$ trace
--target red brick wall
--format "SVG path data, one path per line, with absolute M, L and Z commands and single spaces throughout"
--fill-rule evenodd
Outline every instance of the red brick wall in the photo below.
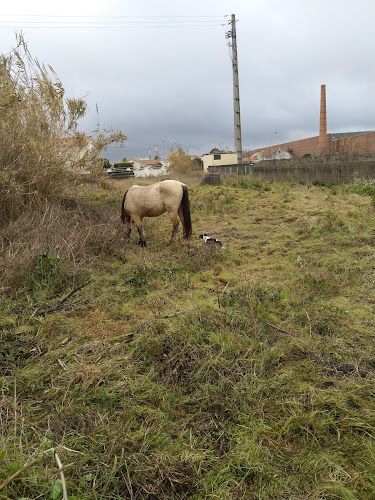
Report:
M 339 140 L 331 140 L 331 134 L 327 134 L 328 138 L 328 154 L 356 154 L 375 153 L 375 132 L 370 132 L 370 133 Z M 269 156 L 272 152 L 279 148 L 288 151 L 288 149 L 292 149 L 294 158 L 299 158 L 306 154 L 311 154 L 311 156 L 319 156 L 319 136 L 309 138 L 275 145 L 271 147 L 260 148 L 250 151 L 249 156 L 259 151 L 263 151 L 263 157 Z
M 318 156 L 319 152 L 319 137 L 318 136 L 314 137 L 275 145 L 271 147 L 260 148 L 255 150 L 252 150 L 249 155 L 250 156 L 256 152 L 263 151 L 262 157 L 268 157 L 272 152 L 279 148 L 287 151 L 292 148 L 294 157 L 299 158 L 308 153 L 314 156 Z
M 332 141 L 332 154 L 358 154 L 375 153 L 375 131 L 370 133 Z

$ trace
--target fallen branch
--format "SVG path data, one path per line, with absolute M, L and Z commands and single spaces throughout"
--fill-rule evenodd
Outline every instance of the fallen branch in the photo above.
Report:
M 276 326 L 270 323 L 266 322 L 265 323 L 266 325 L 282 333 L 289 335 L 291 335 L 291 333 Z
M 164 319 L 180 315 L 181 314 L 185 313 L 192 310 L 197 309 L 195 308 L 188 308 L 190 309 L 186 309 L 182 311 L 177 311 L 174 313 L 168 315 L 164 315 L 162 318 Z
M 76 293 L 83 288 L 90 284 L 93 280 L 91 277 L 89 280 L 73 289 L 65 298 L 61 300 L 56 304 L 47 308 L 43 311 L 42 307 L 41 313 L 44 315 L 54 312 L 58 310 L 62 309 L 63 305 Z M 36 311 L 35 310 L 32 316 L 34 316 Z
M 80 285 L 74 289 L 63 299 L 57 304 L 57 306 L 61 306 L 62 305 L 71 297 L 80 290 L 90 284 L 93 280 L 91 277 L 88 281 Z
M 224 288 L 222 292 L 222 296 L 224 294 L 226 290 L 232 279 L 232 277 L 231 277 Z

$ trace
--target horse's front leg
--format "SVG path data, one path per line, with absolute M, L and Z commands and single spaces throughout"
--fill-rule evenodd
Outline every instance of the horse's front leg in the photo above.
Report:
M 171 218 L 172 227 L 172 231 L 171 238 L 169 244 L 169 245 L 173 243 L 175 239 L 178 230 L 179 222 L 178 217 L 176 212 L 169 212 L 170 220 Z
M 129 243 L 130 241 L 130 236 L 132 228 L 132 220 L 131 216 L 126 216 L 124 221 L 125 227 L 125 237 L 127 242 Z
M 133 216 L 133 220 L 137 227 L 140 239 L 139 240 L 139 244 L 140 246 L 145 247 L 146 245 L 146 239 L 144 234 L 143 227 L 142 218 L 138 216 Z

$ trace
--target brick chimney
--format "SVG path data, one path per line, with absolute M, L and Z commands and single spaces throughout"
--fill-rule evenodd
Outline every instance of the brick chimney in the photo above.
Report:
M 320 120 L 319 143 L 319 155 L 324 155 L 329 153 L 328 141 L 327 128 L 326 105 L 326 86 L 321 84 L 321 93 L 320 116 Z

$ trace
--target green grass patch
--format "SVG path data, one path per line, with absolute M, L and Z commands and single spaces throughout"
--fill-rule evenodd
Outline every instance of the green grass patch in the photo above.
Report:
M 374 377 L 375 363 L 374 214 L 370 194 L 347 187 L 309 187 L 286 184 L 259 185 L 244 178 L 229 186 L 191 188 L 190 194 L 194 235 L 189 246 L 181 239 L 167 247 L 171 229 L 168 216 L 146 220 L 147 249 L 138 248 L 136 235 L 128 245 L 122 241 L 122 227 L 116 224 L 122 193 L 97 194 L 84 201 L 86 226 L 79 259 L 72 259 L 75 254 L 47 248 L 34 259 L 27 282 L 2 298 L 0 306 L 0 404 L 0 485 L 32 459 L 40 457 L 0 491 L 0 498 L 63 498 L 59 471 L 53 455 L 43 455 L 43 450 L 56 446 L 65 470 L 69 498 L 78 499 L 302 499 L 373 499 L 375 418 Z M 206 245 L 197 237 L 202 231 L 223 241 L 223 247 Z

